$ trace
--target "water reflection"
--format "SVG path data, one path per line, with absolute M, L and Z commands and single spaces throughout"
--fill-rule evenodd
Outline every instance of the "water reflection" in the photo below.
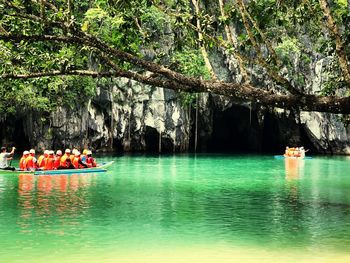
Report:
M 301 159 L 293 158 L 285 158 L 285 167 L 286 179 L 289 180 L 293 180 L 298 179 L 303 176 L 304 170 L 305 161 Z
M 51 218 L 79 217 L 89 206 L 89 200 L 87 197 L 88 190 L 94 183 L 95 175 L 84 175 L 80 174 L 64 175 L 46 175 L 20 174 L 18 178 L 18 212 L 19 210 L 18 224 L 21 228 L 22 232 L 31 232 L 33 228 L 33 224 L 46 225 Z

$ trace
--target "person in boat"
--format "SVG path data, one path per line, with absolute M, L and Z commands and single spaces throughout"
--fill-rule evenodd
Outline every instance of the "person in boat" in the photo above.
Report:
M 84 149 L 81 155 L 81 159 L 85 164 L 87 161 L 87 155 L 88 149 Z
M 56 153 L 55 157 L 54 158 L 54 169 L 59 169 L 57 168 L 61 165 L 60 164 L 62 156 L 62 152 L 61 150 L 57 150 Z
M 60 167 L 67 167 L 67 159 L 70 159 L 71 151 L 70 149 L 66 149 L 65 152 L 65 153 L 61 158 L 60 163 Z
M 19 163 L 19 169 L 22 170 L 26 170 L 25 165 L 25 160 L 29 155 L 29 151 L 25 150 L 23 153 L 23 155 L 20 160 Z
M 71 162 L 73 163 L 75 157 L 75 153 L 79 151 L 75 148 L 73 148 L 72 153 L 70 156 Z
M 293 147 L 289 148 L 287 145 L 284 156 L 287 157 L 297 157 L 304 158 L 305 156 L 305 152 L 306 154 L 307 150 L 305 150 L 303 146 L 299 147 Z
M 6 147 L 1 147 L 0 160 L 0 169 L 5 170 L 10 170 L 14 171 L 15 169 L 15 167 L 11 167 L 8 163 L 8 160 L 12 160 L 13 159 L 13 155 L 15 151 L 16 148 L 14 147 L 13 146 L 11 152 L 8 153 L 6 150 Z
M 76 150 L 74 155 L 73 164 L 76 169 L 87 168 L 88 168 L 88 165 L 84 162 L 82 161 L 80 152 L 77 150 Z
M 48 156 L 49 152 L 48 150 L 44 150 L 44 153 L 38 157 L 37 163 L 39 168 L 44 169 L 45 167 L 45 163 L 46 159 Z
M 292 156 L 295 157 L 300 157 L 300 152 L 299 147 L 295 147 L 293 153 L 292 151 Z
M 65 162 L 65 166 L 61 166 L 57 169 L 75 169 L 74 165 L 72 164 L 74 163 L 72 163 L 70 158 L 67 158 Z
M 88 150 L 87 152 L 86 159 L 86 163 L 88 167 L 96 167 L 97 165 L 97 164 L 95 160 L 92 156 L 92 151 Z
M 60 164 L 58 168 L 56 169 L 73 169 L 75 168 L 70 158 L 71 154 L 71 150 L 70 149 L 66 149 L 65 152 L 65 154 L 61 157 L 60 162 Z
M 34 149 L 30 149 L 29 153 L 30 153 L 26 159 L 25 160 L 25 170 L 36 170 L 37 168 L 37 160 L 35 156 L 35 151 Z
M 53 170 L 54 168 L 54 152 L 55 151 L 51 150 L 49 152 L 48 150 L 48 155 L 45 159 L 45 164 L 44 169 L 47 170 Z

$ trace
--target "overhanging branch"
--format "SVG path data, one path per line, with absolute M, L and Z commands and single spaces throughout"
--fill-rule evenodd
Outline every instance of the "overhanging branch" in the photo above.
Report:
M 111 72 L 98 72 L 86 70 L 69 70 L 65 71 L 61 71 L 41 72 L 36 73 L 20 74 L 6 74 L 0 75 L 0 79 L 29 79 L 45 77 L 62 76 L 68 75 L 83 76 L 90 76 L 94 78 L 99 77 L 110 77 L 115 75 L 115 73 Z

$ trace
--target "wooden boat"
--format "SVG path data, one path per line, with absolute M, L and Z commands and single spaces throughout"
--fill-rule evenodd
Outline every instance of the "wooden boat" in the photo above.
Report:
M 23 174 L 27 173 L 37 175 L 45 175 L 66 174 L 76 174 L 95 173 L 106 172 L 107 170 L 106 168 L 113 164 L 114 160 L 109 162 L 102 163 L 95 167 L 88 168 L 74 169 L 69 169 L 49 170 L 43 170 L 29 171 L 17 170 L 13 171 L 9 170 L 0 170 L 0 174 Z
M 274 155 L 274 158 L 277 159 L 312 159 L 312 157 L 308 156 L 301 157 L 291 156 L 278 155 Z

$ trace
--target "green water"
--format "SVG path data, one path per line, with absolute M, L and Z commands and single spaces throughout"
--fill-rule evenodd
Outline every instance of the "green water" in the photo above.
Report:
M 309 160 L 277 160 L 270 156 L 188 155 L 163 157 L 131 156 L 99 158 L 102 160 L 116 160 L 109 172 L 103 174 L 34 176 L 29 174 L 17 175 L 0 175 L 0 262 L 108 262 L 170 262 L 221 262 L 230 262 L 233 258 L 248 255 L 247 261 L 257 261 L 262 258 L 269 263 L 276 257 L 287 255 L 292 262 L 307 255 L 306 263 L 321 256 L 328 259 L 322 262 L 340 261 L 349 262 L 350 248 L 350 159 L 346 157 L 319 157 Z

